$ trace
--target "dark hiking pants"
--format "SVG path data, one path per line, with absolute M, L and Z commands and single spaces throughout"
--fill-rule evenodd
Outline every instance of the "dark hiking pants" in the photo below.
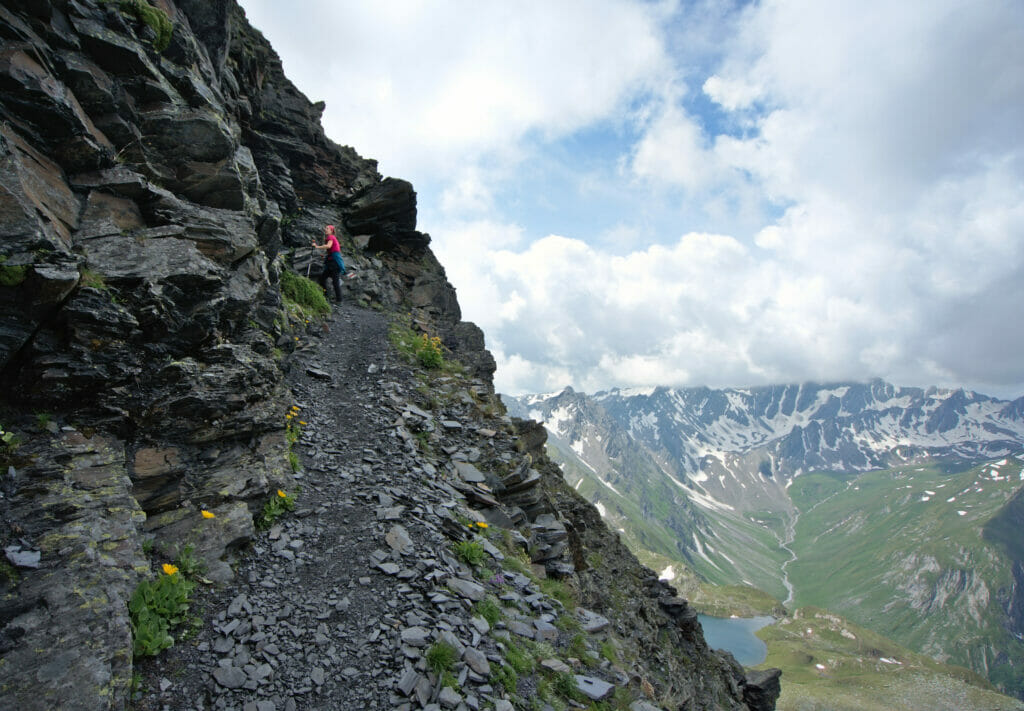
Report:
M 319 278 L 319 285 L 326 291 L 326 282 L 329 276 L 332 281 L 337 303 L 342 301 L 342 295 L 340 281 L 340 274 L 341 270 L 336 260 L 329 254 L 324 262 L 323 268 Z

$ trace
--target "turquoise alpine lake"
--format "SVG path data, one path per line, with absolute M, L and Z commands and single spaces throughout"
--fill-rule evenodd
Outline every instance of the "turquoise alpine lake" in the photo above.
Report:
M 761 616 L 750 618 L 721 618 L 698 614 L 698 619 L 703 629 L 707 644 L 713 649 L 720 649 L 730 652 L 741 665 L 754 666 L 765 661 L 767 654 L 766 644 L 754 634 L 757 630 L 774 622 L 774 618 L 770 616 Z

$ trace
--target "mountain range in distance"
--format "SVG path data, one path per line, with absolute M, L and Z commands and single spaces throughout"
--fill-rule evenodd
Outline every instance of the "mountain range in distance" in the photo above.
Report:
M 1024 542 L 1018 534 L 1024 522 L 1024 398 L 1007 401 L 960 389 L 898 387 L 877 379 L 868 383 L 814 384 L 715 389 L 705 387 L 616 390 L 587 395 L 569 389 L 546 395 L 502 397 L 511 415 L 541 421 L 549 432 L 548 450 L 570 484 L 589 500 L 641 559 L 698 601 L 710 585 L 760 589 L 790 608 L 810 605 L 833 610 L 910 648 L 944 662 L 968 667 L 1006 692 L 1024 698 Z

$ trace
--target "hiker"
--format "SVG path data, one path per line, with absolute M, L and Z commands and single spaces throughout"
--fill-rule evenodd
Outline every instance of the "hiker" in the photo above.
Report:
M 325 225 L 325 239 L 324 244 L 318 245 L 313 239 L 312 243 L 313 249 L 325 249 L 326 253 L 322 271 L 319 278 L 319 283 L 326 293 L 326 281 L 329 275 L 332 280 L 336 300 L 339 304 L 342 300 L 340 281 L 340 275 L 346 272 L 346 268 L 340 252 L 340 244 L 335 234 L 335 229 L 333 225 Z

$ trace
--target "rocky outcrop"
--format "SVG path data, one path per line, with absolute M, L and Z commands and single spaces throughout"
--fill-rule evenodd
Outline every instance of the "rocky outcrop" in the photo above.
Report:
M 416 196 L 409 182 L 380 176 L 375 162 L 327 139 L 319 122 L 324 104 L 311 102 L 285 78 L 280 61 L 233 0 L 159 0 L 153 3 L 97 0 L 3 0 L 0 5 L 0 359 L 3 392 L 0 425 L 19 439 L 4 442 L 0 533 L 7 560 L 0 576 L 0 705 L 15 708 L 125 708 L 132 662 L 126 601 L 156 554 L 171 560 L 189 544 L 215 583 L 230 585 L 234 574 L 226 554 L 252 539 L 253 523 L 267 492 L 294 483 L 285 423 L 294 396 L 284 376 L 294 350 L 316 327 L 281 299 L 280 281 L 283 270 L 314 267 L 308 240 L 335 223 L 357 277 L 345 285 L 355 302 L 409 315 L 416 329 L 438 336 L 478 383 L 464 395 L 470 401 L 490 399 L 494 364 L 478 327 L 462 322 L 455 291 L 416 225 Z M 538 453 L 495 476 L 494 489 L 461 478 L 451 488 L 514 529 L 527 531 L 531 558 L 545 573 L 574 580 L 598 602 L 599 579 L 586 583 L 583 546 L 613 544 L 585 512 L 563 513 L 583 504 L 557 488 L 549 463 Z M 709 653 L 692 621 L 652 602 L 640 608 L 651 621 L 636 634 L 667 632 L 699 652 L 676 679 L 680 661 L 661 651 L 667 687 L 688 684 L 728 708 L 743 708 L 743 671 Z M 525 427 L 523 452 L 535 446 Z M 660 587 L 652 601 L 673 595 Z M 627 627 L 630 610 L 615 617 Z

